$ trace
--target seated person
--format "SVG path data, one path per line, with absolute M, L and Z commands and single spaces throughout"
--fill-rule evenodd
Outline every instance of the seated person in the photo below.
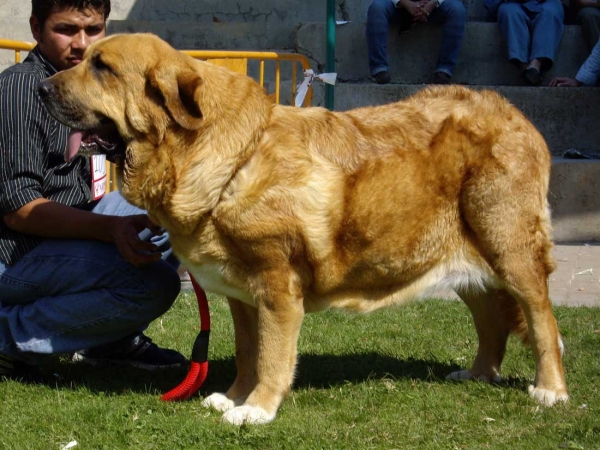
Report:
M 431 22 L 443 25 L 443 32 L 441 48 L 433 81 L 437 84 L 449 84 L 455 68 L 460 50 L 464 33 L 466 18 L 466 10 L 461 0 L 424 0 L 420 1 L 402 0 L 373 0 L 368 10 L 367 18 L 366 33 L 368 47 L 370 74 L 378 84 L 386 84 L 391 81 L 388 69 L 387 48 L 388 31 L 390 22 L 396 23 L 404 27 L 408 24 L 431 21 Z
M 526 0 L 522 2 L 506 0 L 483 0 L 488 14 L 488 20 L 497 20 L 502 34 L 508 46 L 508 60 L 522 70 L 522 77 L 527 84 L 536 86 L 542 83 L 542 72 L 551 69 L 564 29 L 564 22 L 565 12 L 561 0 Z
M 22 64 L 16 64 L 0 74 L 0 241 L 0 378 L 36 379 L 40 376 L 39 365 L 50 354 L 75 353 L 74 359 L 94 364 L 116 363 L 148 369 L 182 366 L 187 361 L 179 352 L 160 348 L 142 333 L 149 323 L 167 311 L 178 296 L 180 285 L 177 269 L 178 263 L 171 254 L 166 234 L 150 239 L 156 228 L 142 211 L 126 202 L 117 191 L 103 196 L 101 190 L 92 189 L 91 162 L 90 157 L 78 156 L 66 163 L 64 155 L 70 130 L 47 113 L 36 92 L 39 81 L 79 63 L 86 48 L 105 35 L 106 23 L 110 10 L 110 0 L 33 0 L 30 27 L 37 44 Z M 142 241 L 140 232 L 149 239 Z

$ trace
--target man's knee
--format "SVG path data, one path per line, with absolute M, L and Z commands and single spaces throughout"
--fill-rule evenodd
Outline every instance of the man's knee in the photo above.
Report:
M 165 313 L 173 304 L 180 292 L 181 284 L 179 275 L 172 265 L 166 262 L 161 260 L 148 267 L 140 269 L 140 275 L 145 294 L 140 306 L 143 308 L 150 308 L 153 316 L 157 317 Z
M 515 3 L 512 2 L 508 3 L 503 3 L 499 6 L 497 14 L 498 22 L 504 22 L 521 21 L 526 20 L 527 16 L 522 7 L 520 3 Z
M 369 21 L 378 20 L 383 20 L 381 19 L 389 20 L 389 13 L 390 9 L 393 5 L 391 0 L 373 0 L 369 7 L 367 16 Z
M 466 8 L 461 0 L 445 0 L 442 5 L 445 9 L 446 21 L 452 21 L 456 23 L 462 23 L 466 22 Z
M 555 22 L 564 23 L 564 14 L 565 16 L 564 8 L 561 2 L 557 0 L 553 1 L 548 1 L 541 3 L 542 7 L 542 11 L 543 12 L 539 13 L 547 19 L 550 18 Z

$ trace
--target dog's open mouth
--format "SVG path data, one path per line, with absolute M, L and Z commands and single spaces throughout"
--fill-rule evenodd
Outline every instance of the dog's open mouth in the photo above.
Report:
M 72 129 L 69 135 L 67 148 L 65 152 L 65 161 L 70 162 L 76 155 L 89 156 L 99 154 L 105 154 L 108 160 L 118 165 L 124 159 L 126 146 L 124 142 L 114 129 L 106 127 L 98 130 L 87 130 L 87 131 Z

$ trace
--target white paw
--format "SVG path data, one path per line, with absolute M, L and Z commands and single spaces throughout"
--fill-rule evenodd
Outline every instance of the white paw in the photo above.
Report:
M 493 376 L 491 380 L 487 376 L 481 375 L 474 377 L 470 370 L 466 369 L 450 373 L 446 378 L 448 380 L 458 381 L 467 380 L 476 380 L 484 382 L 488 382 L 499 383 L 501 382 L 501 376 L 497 374 Z
M 552 406 L 558 402 L 567 402 L 569 398 L 567 393 L 559 394 L 554 391 L 546 389 L 537 388 L 532 385 L 530 385 L 528 389 L 529 395 L 534 399 L 540 403 L 545 406 Z
M 224 412 L 228 411 L 235 407 L 235 404 L 233 400 L 231 400 L 221 393 L 214 393 L 204 399 L 201 404 L 203 407 L 216 409 L 217 411 Z
M 239 426 L 245 424 L 264 424 L 270 422 L 275 418 L 275 414 L 270 414 L 262 408 L 258 407 L 244 405 L 242 406 L 236 407 L 228 411 L 223 415 L 222 420 L 231 424 Z
M 463 380 L 470 380 L 473 378 L 471 373 L 470 370 L 465 369 L 458 371 L 452 372 L 446 376 L 447 381 L 448 380 L 456 381 Z

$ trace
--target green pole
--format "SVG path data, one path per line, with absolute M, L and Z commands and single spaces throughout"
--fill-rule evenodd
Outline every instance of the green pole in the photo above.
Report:
M 330 73 L 335 72 L 335 46 L 336 42 L 335 17 L 335 12 L 336 0 L 327 0 L 326 40 L 326 65 L 325 72 Z M 330 110 L 334 110 L 334 86 L 325 83 L 325 107 Z

